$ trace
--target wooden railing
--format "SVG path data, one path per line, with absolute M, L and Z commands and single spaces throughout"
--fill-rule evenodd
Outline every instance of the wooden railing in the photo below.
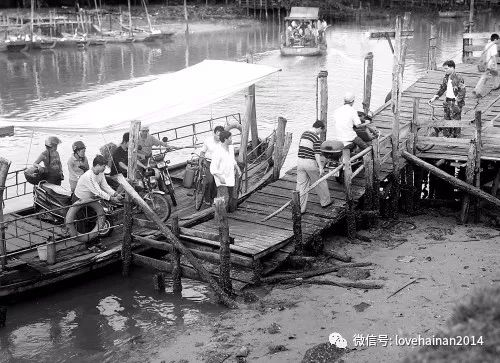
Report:
M 475 57 L 480 56 L 480 52 L 483 51 L 491 36 L 495 31 L 491 32 L 473 33 L 467 33 L 467 32 L 463 34 L 463 55 L 464 61 L 471 58 Z
M 24 172 L 25 168 L 22 169 L 16 170 L 9 172 L 7 176 L 6 185 L 4 191 L 4 201 L 25 195 L 33 193 L 33 185 L 27 182 L 24 176 Z

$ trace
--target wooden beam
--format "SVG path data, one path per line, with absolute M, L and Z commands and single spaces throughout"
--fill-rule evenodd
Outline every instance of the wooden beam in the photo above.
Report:
M 500 199 L 498 199 L 476 187 L 465 182 L 445 172 L 431 164 L 428 163 L 422 160 L 417 157 L 412 155 L 405 151 L 401 152 L 403 157 L 410 162 L 430 172 L 434 175 L 448 182 L 459 189 L 485 200 L 490 203 L 496 206 L 500 206 Z
M 6 257 L 7 249 L 6 244 L 5 229 L 7 228 L 4 223 L 3 204 L 4 193 L 5 187 L 5 183 L 7 178 L 9 167 L 10 169 L 11 162 L 4 158 L 0 157 L 0 266 L 3 272 L 6 265 Z
M 219 260 L 220 258 L 219 267 L 219 283 L 223 291 L 229 295 L 233 295 L 233 289 L 230 275 L 231 269 L 231 263 L 230 256 L 231 256 L 229 240 L 229 227 L 226 209 L 226 205 L 223 197 L 219 197 L 214 199 L 215 220 L 218 226 L 220 241 Z
M 326 136 L 328 125 L 328 120 L 327 116 L 328 110 L 328 72 L 325 70 L 323 70 L 318 73 L 317 79 L 319 91 L 319 104 L 320 102 L 319 109 L 319 116 L 317 112 L 317 119 L 323 122 L 325 126 L 324 130 L 320 133 L 320 141 L 326 141 Z M 318 107 L 318 105 L 315 106 Z
M 372 90 L 373 68 L 373 53 L 369 52 L 365 57 L 365 73 L 364 88 L 363 107 L 364 113 L 368 115 L 370 108 Z
M 436 26 L 433 22 L 431 25 L 429 42 L 428 69 L 431 70 L 437 70 L 436 54 L 437 44 L 437 30 Z
M 273 168 L 273 177 L 275 181 L 279 179 L 282 162 L 285 155 L 283 155 L 284 150 L 285 136 L 285 132 L 287 120 L 282 117 L 278 117 L 278 126 L 277 126 L 275 142 L 273 159 L 274 163 Z
M 160 217 L 156 214 L 138 194 L 134 189 L 125 179 L 122 174 L 118 174 L 117 181 L 122 185 L 125 190 L 133 199 L 136 203 L 143 211 L 149 219 L 156 223 L 159 229 L 162 233 L 187 259 L 200 275 L 203 281 L 207 282 L 215 292 L 222 303 L 227 306 L 235 309 L 237 306 L 236 302 L 227 295 L 204 267 L 196 258 L 189 249 L 185 247 L 182 243 L 170 230 L 163 222 Z

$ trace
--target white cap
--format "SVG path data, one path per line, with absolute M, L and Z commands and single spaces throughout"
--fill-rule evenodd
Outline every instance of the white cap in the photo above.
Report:
M 354 93 L 353 93 L 349 91 L 345 93 L 344 98 L 344 102 L 350 103 L 354 102 L 355 98 L 355 97 Z

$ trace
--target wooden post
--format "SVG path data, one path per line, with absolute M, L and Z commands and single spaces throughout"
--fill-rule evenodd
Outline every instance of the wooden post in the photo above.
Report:
M 237 308 L 236 302 L 227 295 L 220 287 L 210 274 L 192 253 L 189 249 L 185 247 L 182 243 L 163 222 L 159 216 L 155 213 L 139 195 L 135 190 L 125 179 L 122 174 L 118 174 L 117 179 L 119 183 L 143 211 L 148 218 L 157 225 L 158 228 L 161 232 L 174 247 L 177 248 L 199 274 L 202 280 L 208 283 L 217 295 L 221 302 L 225 305 L 231 308 Z
M 173 285 L 173 293 L 181 295 L 182 291 L 182 279 L 181 281 L 182 276 L 181 261 L 180 262 L 181 257 L 181 253 L 178 249 L 174 247 L 171 254 L 171 260 L 173 267 L 172 275 Z M 172 233 L 179 239 L 180 231 L 179 222 L 179 218 L 177 214 L 172 217 Z
M 132 37 L 133 35 L 132 22 L 131 11 L 131 7 L 130 0 L 128 0 L 128 10 L 129 26 L 129 36 Z
M 370 108 L 372 88 L 373 70 L 373 53 L 369 52 L 365 57 L 365 73 L 364 88 L 363 107 L 364 113 L 368 115 Z
M 294 237 L 295 253 L 299 255 L 303 255 L 303 240 L 302 233 L 301 214 L 300 195 L 299 191 L 293 191 L 292 196 L 292 200 L 291 204 L 292 208 L 292 213 L 293 229 Z
M 349 239 L 354 239 L 356 235 L 356 221 L 354 212 L 353 207 L 353 202 L 351 186 L 352 172 L 350 157 L 350 151 L 348 148 L 344 148 L 342 154 L 342 159 L 344 166 L 343 168 L 344 172 L 344 190 L 346 195 L 347 209 L 347 214 L 346 218 L 347 226 L 347 235 Z
M 247 148 L 249 136 L 250 131 L 252 122 L 254 108 L 255 96 L 255 85 L 253 85 L 248 88 L 248 92 L 245 96 L 245 115 L 243 119 L 243 123 L 241 132 L 241 136 L 240 151 L 238 155 L 238 162 L 243 165 L 246 170 L 247 163 Z M 250 63 L 251 56 L 247 54 L 247 63 Z
M 220 248 L 219 252 L 220 256 L 219 277 L 219 283 L 223 291 L 229 295 L 233 294 L 232 282 L 230 274 L 231 272 L 230 250 L 229 231 L 229 227 L 226 212 L 226 205 L 223 197 L 214 198 L 214 203 L 215 219 L 218 227 L 220 242 Z
M 6 226 L 4 225 L 3 204 L 5 185 L 6 180 L 10 166 L 11 162 L 4 158 L 0 157 L 0 266 L 3 272 L 5 268 L 6 262 L 6 255 L 7 251 L 6 244 L 5 232 Z
M 437 31 L 436 26 L 433 22 L 431 25 L 430 32 L 429 44 L 428 57 L 428 69 L 431 70 L 437 70 L 436 54 L 437 42 Z
M 158 272 L 154 274 L 152 279 L 153 283 L 153 287 L 155 291 L 162 292 L 166 291 L 165 290 L 165 281 L 163 273 L 159 272 Z
M 364 205 L 364 209 L 368 211 L 373 211 L 373 182 L 374 178 L 373 157 L 373 151 L 363 156 L 364 173 L 365 179 L 365 184 Z
M 400 102 L 402 91 L 401 91 L 404 68 L 406 48 L 406 39 L 402 37 L 403 26 L 408 22 L 408 16 L 406 12 L 403 20 L 400 15 L 396 17 L 395 44 L 393 71 L 392 94 L 392 108 L 394 115 L 391 138 L 392 146 L 392 156 L 394 183 L 393 182 L 392 205 L 391 210 L 395 217 L 397 218 L 401 180 L 400 169 L 399 143 L 400 129 Z
M 247 105 L 252 109 L 248 112 L 250 117 L 248 120 L 250 127 L 252 139 L 252 149 L 256 149 L 259 143 L 257 122 L 256 115 L 256 107 L 255 88 L 255 84 L 248 87 L 248 96 L 247 94 L 249 104 Z M 253 58 L 253 54 L 249 54 L 247 57 L 247 63 L 254 64 Z
M 319 118 L 317 113 L 317 118 L 324 123 L 325 127 L 320 136 L 321 141 L 326 141 L 326 136 L 328 124 L 327 120 L 328 104 L 328 72 L 325 70 L 320 71 L 317 77 L 317 81 L 319 84 L 319 100 L 320 106 Z
M 123 238 L 121 256 L 122 254 L 122 276 L 129 276 L 132 255 L 131 251 L 132 239 L 132 228 L 133 224 L 132 209 L 133 200 L 129 194 L 125 195 L 124 211 L 124 215 Z M 128 154 L 128 168 L 127 173 L 129 181 L 132 185 L 135 180 L 135 175 L 137 164 L 137 155 L 139 134 L 141 122 L 132 120 L 129 133 Z
M 6 325 L 7 311 L 7 307 L 5 306 L 0 306 L 0 328 L 4 328 Z
M 481 165 L 482 143 L 482 124 L 481 111 L 475 111 L 475 123 L 476 129 L 475 133 L 476 139 L 476 153 L 475 158 L 476 156 L 475 181 L 475 186 L 480 189 L 481 183 L 480 175 L 481 171 Z M 480 201 L 477 197 L 475 200 L 475 221 L 477 224 L 480 220 Z
M 47 264 L 52 265 L 56 263 L 56 245 L 52 239 L 51 237 L 50 239 L 47 243 Z
M 285 137 L 285 132 L 287 120 L 282 117 L 278 117 L 278 124 L 276 132 L 273 161 L 274 161 L 273 170 L 273 176 L 274 180 L 279 180 L 281 165 L 284 157 L 283 152 Z
M 379 138 L 372 140 L 372 149 L 373 171 L 373 199 L 372 197 L 373 208 L 371 209 L 375 210 L 380 211 L 380 170 L 381 166 L 380 159 L 380 145 Z
M 405 168 L 406 189 L 405 194 L 405 200 L 406 212 L 410 214 L 415 214 L 415 207 L 414 203 L 415 197 L 414 170 L 415 169 L 410 163 Z M 408 135 L 406 147 L 408 152 L 415 155 L 416 151 L 417 123 L 418 122 L 419 110 L 420 98 L 413 98 L 413 111 L 412 118 L 410 126 L 410 134 Z

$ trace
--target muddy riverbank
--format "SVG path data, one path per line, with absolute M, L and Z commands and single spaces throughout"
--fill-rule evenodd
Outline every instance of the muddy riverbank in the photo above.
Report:
M 384 283 L 383 289 L 367 290 L 320 285 L 290 284 L 267 285 L 252 291 L 257 297 L 256 302 L 242 303 L 239 310 L 225 312 L 217 319 L 204 319 L 195 327 L 185 330 L 168 342 L 156 340 L 153 335 L 141 337 L 143 344 L 131 346 L 117 356 L 126 353 L 131 361 L 138 361 L 147 356 L 148 360 L 170 362 L 220 362 L 224 361 L 279 362 L 301 361 L 309 349 L 328 341 L 329 334 L 339 332 L 347 341 L 347 349 L 341 353 L 344 362 L 393 362 L 401 360 L 420 347 L 394 344 L 383 347 L 382 337 L 396 338 L 431 337 L 444 327 L 455 305 L 478 288 L 498 285 L 500 276 L 498 271 L 500 232 L 496 229 L 482 225 L 458 226 L 455 220 L 456 212 L 446 209 L 431 209 L 416 217 L 403 216 L 399 221 L 380 221 L 378 228 L 361 231 L 366 240 L 350 242 L 341 236 L 332 235 L 327 238 L 327 248 L 350 255 L 357 262 L 372 262 L 373 266 L 366 268 L 370 275 L 365 281 L 375 281 Z M 354 346 L 353 337 L 361 333 L 365 338 L 370 334 L 376 337 L 374 346 Z M 339 263 L 322 257 L 315 264 Z M 333 273 L 318 277 L 323 280 L 339 278 Z M 417 280 L 390 297 L 389 296 L 413 280 Z

